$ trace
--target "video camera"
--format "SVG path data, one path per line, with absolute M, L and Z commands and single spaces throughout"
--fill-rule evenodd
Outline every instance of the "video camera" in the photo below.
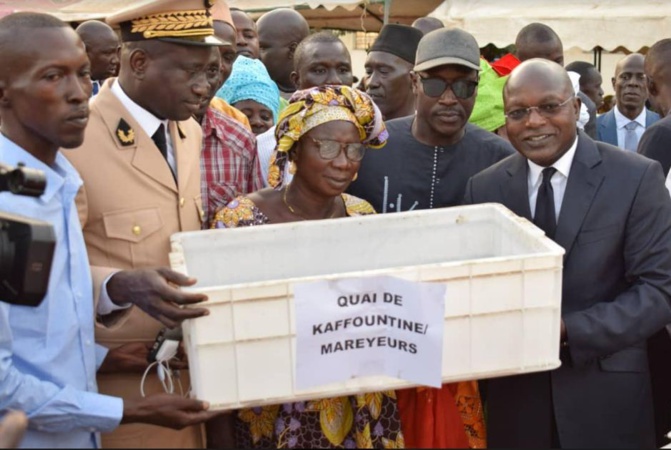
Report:
M 21 216 L 0 212 L 0 300 L 11 304 L 29 306 L 39 306 L 46 294 L 55 245 L 55 234 L 51 224 Z M 0 164 L 0 192 L 9 191 L 16 195 L 38 197 L 43 194 L 46 186 L 46 179 L 43 172 L 28 168 L 21 164 L 14 168 Z

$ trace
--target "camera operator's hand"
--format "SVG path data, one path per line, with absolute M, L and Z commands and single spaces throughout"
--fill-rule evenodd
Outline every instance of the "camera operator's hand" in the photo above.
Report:
M 141 269 L 126 270 L 115 273 L 107 283 L 107 292 L 111 300 L 117 304 L 132 303 L 171 329 L 177 326 L 184 320 L 195 318 L 210 314 L 206 308 L 180 308 L 179 306 L 199 303 L 208 299 L 205 294 L 187 293 L 180 290 L 175 286 L 190 286 L 196 283 L 196 280 L 167 268 L 162 267 Z
M 28 420 L 25 414 L 19 411 L 10 411 L 4 416 L 0 422 L 0 449 L 5 449 L 18 448 L 22 438 L 28 425 Z
M 145 423 L 177 429 L 204 422 L 224 413 L 223 411 L 208 411 L 209 403 L 198 400 L 186 398 L 172 394 L 157 394 L 137 400 L 124 400 L 124 409 L 121 423 Z

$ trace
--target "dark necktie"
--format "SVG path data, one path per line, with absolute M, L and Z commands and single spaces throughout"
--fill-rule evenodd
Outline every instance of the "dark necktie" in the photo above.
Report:
M 547 237 L 554 239 L 556 227 L 556 219 L 554 197 L 554 192 L 551 183 L 551 179 L 557 170 L 553 167 L 548 167 L 542 170 L 543 179 L 538 191 L 534 219 L 533 223 L 546 232 Z
M 165 132 L 165 127 L 162 122 L 157 130 L 153 135 L 152 139 L 161 152 L 166 161 L 168 160 L 167 150 L 167 146 Z

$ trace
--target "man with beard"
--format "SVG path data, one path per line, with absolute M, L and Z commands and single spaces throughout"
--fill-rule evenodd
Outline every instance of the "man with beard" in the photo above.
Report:
M 361 163 L 357 179 L 350 186 L 347 192 L 370 202 L 378 213 L 387 213 L 461 205 L 468 178 L 513 153 L 514 149 L 502 138 L 468 122 L 475 103 L 480 69 L 480 56 L 478 44 L 473 36 L 461 29 L 440 29 L 424 35 L 418 45 L 414 70 L 413 87 L 416 98 L 416 114 L 385 122 L 389 135 L 388 142 L 384 149 L 367 151 Z M 397 392 L 403 430 L 408 447 L 422 448 L 459 448 L 484 445 L 482 409 L 477 384 L 469 382 L 444 384 L 441 389 L 405 389 Z M 460 408 L 465 404 L 475 405 L 472 414 L 465 413 Z
M 645 106 L 647 95 L 644 67 L 644 56 L 636 52 L 627 56 L 618 62 L 615 69 L 615 75 L 612 80 L 616 98 L 616 105 L 611 111 L 598 117 L 597 139 L 630 151 L 637 151 L 639 141 L 645 130 L 659 119 L 659 115 L 649 110 Z
M 404 25 L 390 24 L 384 26 L 371 48 L 366 59 L 365 66 L 367 80 L 366 85 L 366 91 L 371 97 L 382 113 L 385 120 L 389 120 L 414 114 L 415 99 L 411 72 L 415 62 L 417 46 L 423 35 L 418 29 Z
M 475 103 L 480 67 L 479 47 L 473 36 L 460 29 L 440 29 L 425 35 L 418 45 L 413 87 L 416 100 L 416 111 L 414 115 L 385 122 L 390 135 L 387 146 L 381 151 L 369 150 L 363 158 L 357 179 L 350 185 L 348 192 L 369 202 L 380 213 L 436 208 L 460 205 L 467 180 L 471 176 L 513 153 L 513 149 L 507 141 L 468 122 Z

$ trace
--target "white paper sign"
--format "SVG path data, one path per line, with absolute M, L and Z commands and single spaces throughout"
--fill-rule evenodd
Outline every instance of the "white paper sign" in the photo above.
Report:
M 356 278 L 295 284 L 294 291 L 296 318 L 296 389 L 307 389 L 326 384 L 367 376 L 390 376 L 421 385 L 440 387 L 441 378 L 445 294 L 445 284 L 413 282 L 391 277 Z

